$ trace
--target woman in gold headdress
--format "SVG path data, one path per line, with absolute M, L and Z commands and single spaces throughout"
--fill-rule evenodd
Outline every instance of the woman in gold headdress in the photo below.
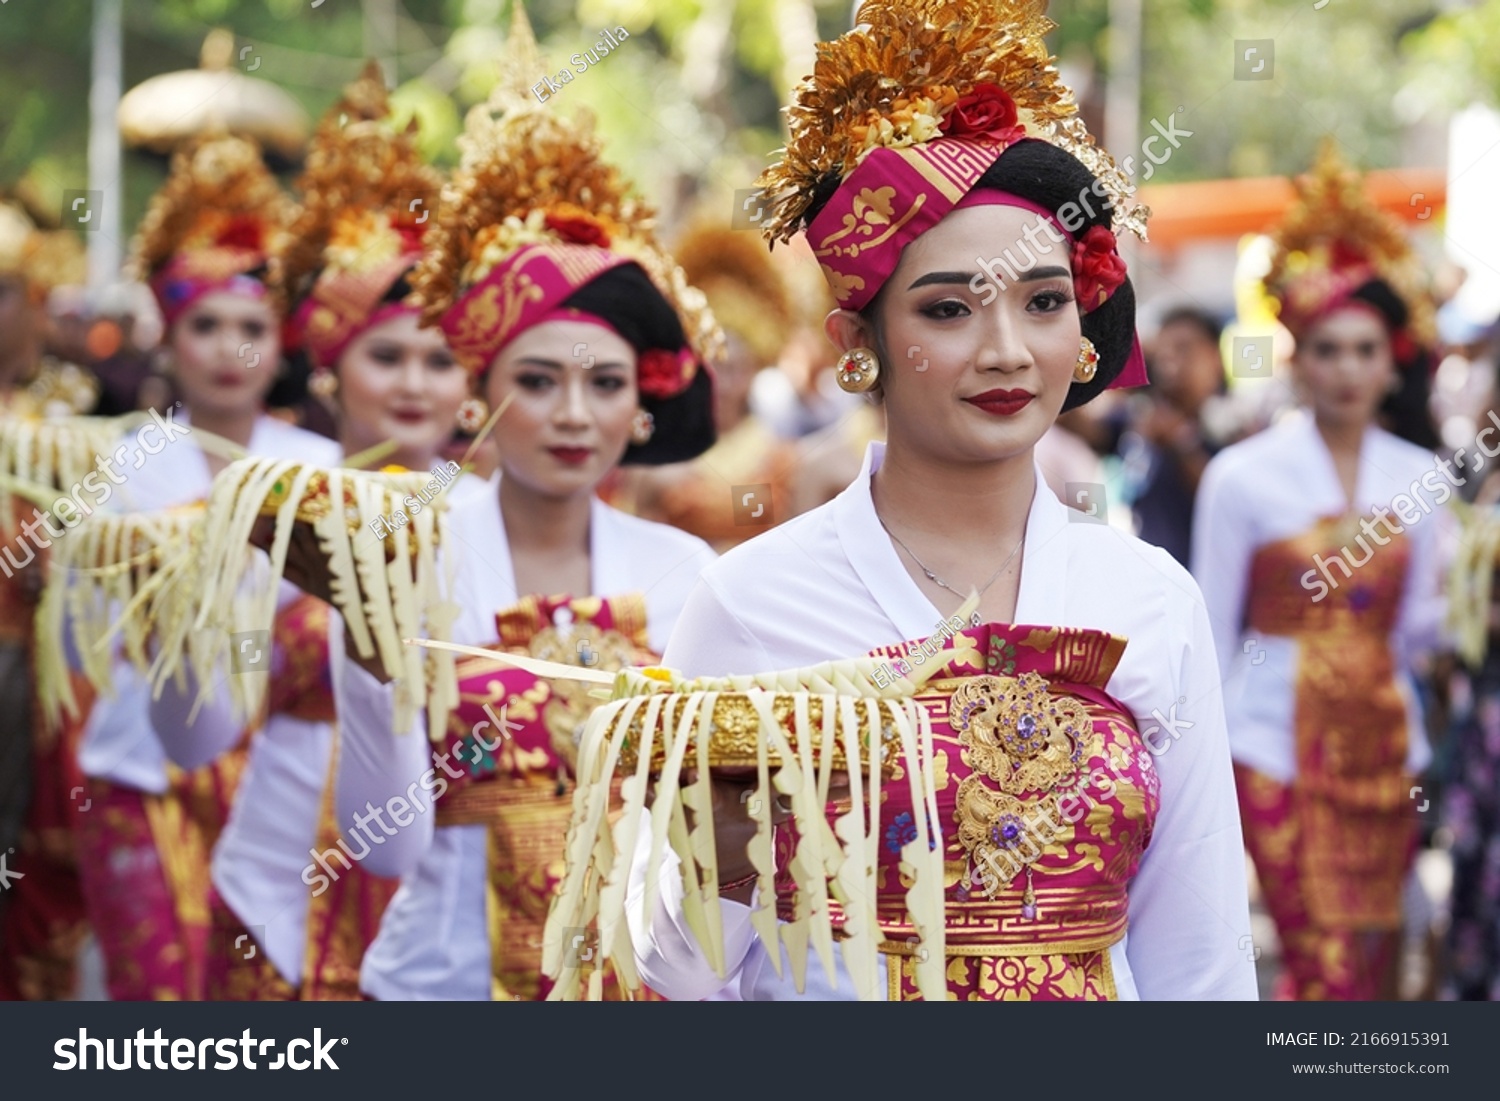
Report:
M 899 782 L 882 787 L 862 863 L 875 859 L 875 899 L 845 891 L 839 905 L 799 889 L 817 876 L 820 831 L 775 830 L 774 851 L 761 834 L 767 803 L 725 771 L 714 799 L 716 883 L 678 868 L 682 845 L 656 866 L 638 848 L 629 907 L 660 887 L 654 910 L 629 910 L 640 978 L 671 998 L 782 999 L 933 996 L 970 1001 L 1253 998 L 1240 835 L 1208 618 L 1191 577 L 1164 552 L 1066 509 L 1043 485 L 1033 448 L 1058 415 L 1115 386 L 1143 383 L 1132 289 L 1114 232 L 1143 226 L 1124 175 L 1086 133 L 1041 38 L 1053 26 L 1031 0 L 866 0 L 856 29 L 820 47 L 813 73 L 796 91 L 785 155 L 759 181 L 773 205 L 762 231 L 777 241 L 804 230 L 840 307 L 826 318 L 845 389 L 883 394 L 888 442 L 871 444 L 860 476 L 835 500 L 732 550 L 702 573 L 662 659 L 686 677 L 727 677 L 801 668 L 838 684 L 839 659 L 884 660 L 872 684 L 895 691 L 915 667 L 938 668 L 914 697 L 930 721 L 930 749 L 915 758 L 903 748 L 896 776 L 926 769 L 932 795 L 918 800 Z M 827 971 L 776 959 L 806 948 L 809 912 L 827 909 L 850 938 L 878 941 L 879 972 L 827 953 Z M 935 910 L 923 908 L 923 875 L 908 894 L 911 854 L 941 852 Z M 857 793 L 827 805 L 828 822 L 843 839 L 866 832 Z M 694 933 L 711 907 L 722 930 L 720 957 Z M 776 789 L 797 808 L 807 781 Z
M 0 999 L 64 999 L 74 993 L 74 958 L 87 929 L 69 822 L 78 804 L 68 797 L 79 784 L 75 761 L 79 725 L 75 716 L 54 732 L 45 729 L 34 698 L 33 620 L 46 569 L 48 538 L 37 523 L 45 514 L 20 498 L 0 492 L 0 538 L 4 539 L 0 584 L 0 714 L 7 716 L 6 732 L 0 735 L 0 851 L 22 875 L 0 894 Z M 75 237 L 63 231 L 41 231 L 21 207 L 0 201 L 0 433 L 11 433 L 11 421 L 87 412 L 98 390 L 89 373 L 44 355 L 45 307 L 51 289 L 84 280 L 83 252 Z
M 380 69 L 373 64 L 329 111 L 318 129 L 299 188 L 303 205 L 272 265 L 275 286 L 315 367 L 313 386 L 338 406 L 342 449 L 348 457 L 387 442 L 395 446 L 385 462 L 419 472 L 434 469 L 469 396 L 469 379 L 438 330 L 418 328 L 418 310 L 405 304 L 410 274 L 438 199 L 441 177 L 421 162 L 412 133 L 395 131 Z M 328 664 L 329 606 L 318 598 L 292 590 L 275 618 L 268 717 L 251 745 L 239 796 L 213 854 L 212 926 L 207 973 L 208 998 L 317 1000 L 358 998 L 359 963 L 396 885 L 354 868 L 319 890 L 304 872 L 311 855 L 336 848 L 331 794 L 337 734 Z M 227 696 L 221 696 L 189 722 L 197 685 L 179 693 L 171 684 L 152 706 L 153 725 L 176 764 L 196 768 L 233 747 L 240 733 Z
M 196 446 L 191 432 L 204 429 L 255 454 L 335 463 L 339 451 L 333 442 L 268 417 L 262 404 L 281 364 L 281 315 L 270 299 L 266 278 L 268 258 L 294 211 L 251 140 L 213 135 L 194 141 L 175 154 L 168 179 L 152 201 L 135 243 L 133 267 L 150 284 L 166 323 L 164 345 L 183 410 L 168 421 L 123 442 L 112 457 L 122 478 L 111 504 L 111 511 L 152 511 L 203 499 L 226 458 Z M 208 855 L 227 814 L 244 756 L 241 750 L 190 774 L 170 766 L 149 720 L 149 688 L 141 675 L 121 661 L 114 672 L 116 695 L 96 706 L 87 725 L 79 761 L 88 779 L 89 812 L 78 816 L 81 870 L 90 913 L 104 952 L 110 993 L 114 999 L 202 998 L 210 890 Z
M 703 538 L 721 552 L 791 516 L 789 476 L 796 462 L 795 449 L 772 432 L 750 409 L 751 386 L 759 370 L 776 365 L 793 323 L 792 308 L 780 276 L 762 244 L 745 232 L 702 222 L 692 227 L 673 251 L 689 282 L 704 292 L 727 337 L 727 352 L 722 368 L 715 373 L 715 419 L 718 437 L 714 446 L 692 462 L 630 472 L 621 485 L 621 503 L 643 517 L 664 522 Z
M 495 430 L 501 470 L 479 495 L 449 502 L 450 538 L 441 549 L 455 575 L 453 639 L 607 670 L 659 653 L 694 576 L 713 556 L 701 539 L 616 511 L 595 497 L 597 486 L 617 465 L 689 461 L 713 444 L 712 387 L 706 364 L 722 340 L 710 314 L 654 238 L 649 209 L 628 195 L 626 183 L 603 159 L 589 119 L 567 120 L 528 90 L 543 68 L 519 3 L 501 87 L 467 120 L 462 161 L 447 189 L 413 282 L 415 294 L 498 415 Z M 362 989 L 377 999 L 534 999 L 550 989 L 540 967 L 542 925 L 561 874 L 574 740 L 593 704 L 586 692 L 556 688 L 501 661 L 475 658 L 458 664 L 460 703 L 442 727 L 453 748 L 434 747 L 423 730 L 392 735 L 394 690 L 375 666 L 341 656 L 342 631 L 334 630 L 334 689 L 340 723 L 338 818 L 347 847 L 319 855 L 317 878 L 335 881 L 352 862 L 404 881 L 361 968 Z M 312 591 L 327 592 L 327 569 L 315 548 L 304 547 L 297 564 Z
M 1435 461 L 1425 404 L 1431 312 L 1401 228 L 1365 197 L 1359 176 L 1343 164 L 1329 142 L 1309 175 L 1297 181 L 1298 200 L 1276 233 L 1276 253 L 1265 283 L 1297 345 L 1291 364 L 1305 410 L 1216 456 L 1203 473 L 1194 520 L 1193 567 L 1209 606 L 1225 682 L 1225 698 L 1246 838 L 1280 940 L 1284 970 L 1280 993 L 1300 999 L 1361 1000 L 1392 996 L 1405 881 L 1418 835 L 1411 781 L 1430 759 L 1411 673 L 1413 662 L 1438 641 L 1443 505 L 1453 491 L 1451 465 Z M 1378 426 L 1386 410 L 1397 435 Z

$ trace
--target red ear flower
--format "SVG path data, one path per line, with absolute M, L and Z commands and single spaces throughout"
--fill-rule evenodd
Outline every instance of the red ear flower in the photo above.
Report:
M 682 391 L 691 378 L 695 360 L 690 350 L 685 348 L 676 352 L 660 349 L 649 349 L 638 357 L 637 382 L 639 391 L 646 396 L 658 399 L 668 398 Z
M 1102 305 L 1126 279 L 1126 266 L 1118 254 L 1116 238 L 1110 229 L 1102 226 L 1095 226 L 1087 231 L 1073 246 L 1071 262 L 1078 308 L 1081 313 L 1088 313 Z
M 988 140 L 1008 145 L 1024 136 L 1024 131 L 1018 124 L 1018 112 L 1014 100 L 1005 90 L 994 84 L 984 83 L 977 85 L 954 105 L 944 120 L 943 133 L 948 137 Z
M 417 252 L 421 251 L 425 225 L 402 221 L 392 222 L 392 227 L 398 235 L 401 241 L 401 249 L 403 253 Z
M 576 244 L 591 245 L 608 248 L 611 236 L 604 224 L 597 218 L 581 208 L 569 203 L 562 203 L 548 211 L 544 218 L 544 224 L 565 240 Z

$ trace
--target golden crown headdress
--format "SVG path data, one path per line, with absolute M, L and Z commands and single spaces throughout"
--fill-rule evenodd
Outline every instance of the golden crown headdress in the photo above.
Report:
M 1334 141 L 1325 138 L 1311 171 L 1293 181 L 1298 196 L 1273 234 L 1274 248 L 1270 267 L 1264 279 L 1265 290 L 1279 303 L 1282 322 L 1293 329 L 1318 315 L 1331 300 L 1345 295 L 1373 277 L 1382 280 L 1403 300 L 1410 314 L 1406 328 L 1418 343 L 1430 347 L 1437 337 L 1432 301 L 1419 261 L 1397 219 L 1381 210 L 1366 193 L 1360 172 L 1343 160 Z
M 248 138 L 220 134 L 196 138 L 174 154 L 166 183 L 153 197 L 133 243 L 130 265 L 134 276 L 147 281 L 176 258 L 195 253 L 203 254 L 204 263 L 190 268 L 190 274 L 210 276 L 221 269 L 232 275 L 236 266 L 276 249 L 296 207 L 266 166 L 257 143 Z M 236 254 L 246 259 L 237 261 L 231 257 Z
M 87 275 L 84 251 L 76 236 L 66 230 L 44 230 L 38 227 L 21 206 L 0 200 L 0 275 L 20 276 L 39 298 L 55 287 L 82 283 Z
M 591 113 L 581 110 L 568 119 L 538 101 L 528 87 L 543 68 L 533 31 L 520 2 L 516 0 L 502 78 L 487 102 L 470 109 L 460 141 L 461 163 L 444 191 L 436 226 L 429 233 L 425 255 L 412 277 L 413 300 L 422 306 L 427 323 L 437 322 L 497 268 L 527 246 L 598 246 L 638 263 L 680 315 L 688 342 L 698 357 L 710 363 L 722 355 L 723 338 L 701 293 L 692 288 L 655 238 L 653 209 L 629 193 L 629 185 L 614 166 L 603 160 Z M 448 331 L 454 350 L 474 368 L 481 353 L 467 350 L 465 336 L 480 321 Z M 489 349 L 494 339 L 474 339 L 475 349 Z M 489 338 L 498 327 L 485 324 Z
M 437 205 L 442 182 L 439 171 L 424 163 L 415 143 L 415 121 L 400 132 L 391 123 L 389 98 L 379 64 L 370 60 L 360 77 L 346 88 L 321 121 L 313 139 L 304 171 L 296 186 L 303 204 L 289 231 L 285 248 L 272 260 L 273 283 L 285 302 L 306 293 L 309 276 L 331 267 L 345 272 L 374 271 L 419 248 L 419 236 Z
M 1129 205 L 1134 189 L 1127 176 L 1086 130 L 1071 90 L 1062 83 L 1042 36 L 1056 27 L 1046 16 L 1047 0 L 866 0 L 858 9 L 859 26 L 834 41 L 818 44 L 814 72 L 797 87 L 793 104 L 787 109 L 789 137 L 780 160 L 756 180 L 770 209 L 761 231 L 770 241 L 786 241 L 803 228 L 817 189 L 845 180 L 874 148 L 899 149 L 937 139 L 957 103 L 981 85 L 998 86 L 1015 102 L 1016 122 L 1027 137 L 1042 139 L 1069 152 L 1100 180 L 1099 189 L 1112 200 L 1114 232 L 1129 230 L 1144 240 L 1148 208 Z

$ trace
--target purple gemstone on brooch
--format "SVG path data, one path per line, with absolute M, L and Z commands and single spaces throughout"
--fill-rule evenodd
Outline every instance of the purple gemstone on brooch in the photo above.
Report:
M 994 844 L 1007 848 L 1012 848 L 1016 845 L 1021 834 L 1021 826 L 1018 820 L 1013 816 L 1007 816 L 992 826 L 990 833 L 991 839 Z
M 1017 724 L 1017 728 L 1022 737 L 1029 740 L 1035 733 L 1037 722 L 1036 717 L 1032 714 L 1028 713 L 1022 715 Z
M 1035 920 L 1037 916 L 1037 907 L 1033 904 L 1024 904 L 1022 907 L 1022 916 L 1027 920 Z

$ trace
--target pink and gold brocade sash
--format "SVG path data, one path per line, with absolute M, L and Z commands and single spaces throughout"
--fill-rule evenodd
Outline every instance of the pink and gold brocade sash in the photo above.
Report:
M 1128 885 L 1147 846 L 1159 804 L 1158 775 L 1129 711 L 1103 691 L 1125 647 L 1125 639 L 1093 630 L 985 624 L 953 635 L 942 649 L 915 641 L 873 652 L 893 664 L 943 661 L 943 667 L 914 696 L 932 722 L 935 785 L 943 842 L 946 979 L 949 1000 L 1108 1000 L 1117 997 L 1108 949 L 1126 934 Z M 922 950 L 905 904 L 909 880 L 900 866 L 900 848 L 915 836 L 909 787 L 895 781 L 882 789 L 877 908 L 887 963 L 888 998 L 916 999 L 916 954 Z M 792 829 L 778 829 L 778 915 L 788 921 L 795 910 L 793 883 L 785 871 L 797 842 Z M 832 901 L 836 929 L 843 918 Z M 834 804 L 829 819 L 848 809 Z
M 577 735 L 599 701 L 589 697 L 586 683 L 544 679 L 500 661 L 469 657 L 458 662 L 460 706 L 448 716 L 448 735 L 461 746 L 448 772 L 448 785 L 437 804 L 438 826 L 481 824 L 489 827 L 487 913 L 490 934 L 493 1000 L 534 1000 L 546 998 L 553 984 L 541 974 L 543 932 L 549 907 L 564 877 L 564 845 L 573 802 L 568 782 L 575 766 Z M 634 593 L 606 598 L 528 597 L 497 613 L 498 650 L 600 670 L 612 670 L 656 660 L 649 648 L 644 597 Z
M 1405 534 L 1392 534 L 1384 546 L 1359 535 L 1369 556 L 1345 578 L 1342 568 L 1323 571 L 1335 583 L 1316 601 L 1300 582 L 1317 556 L 1331 565 L 1347 556 L 1353 563 L 1358 527 L 1348 520 L 1326 517 L 1305 533 L 1259 547 L 1252 560 L 1247 605 L 1248 630 L 1298 642 L 1294 716 L 1297 775 L 1293 783 L 1294 812 L 1300 823 L 1299 859 L 1311 917 L 1317 926 L 1391 929 L 1401 924 L 1401 892 L 1415 819 L 1405 811 L 1409 792 L 1407 715 L 1390 643 L 1406 588 L 1411 549 Z

